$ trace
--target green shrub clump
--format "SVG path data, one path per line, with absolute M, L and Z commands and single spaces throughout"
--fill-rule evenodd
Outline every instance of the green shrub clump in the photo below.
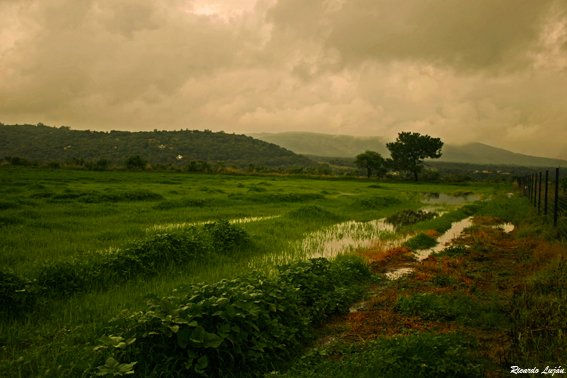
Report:
M 312 205 L 308 205 L 306 206 L 302 206 L 288 213 L 288 217 L 295 219 L 306 219 L 310 220 L 313 219 L 317 219 L 336 220 L 340 218 L 339 216 L 322 208 L 318 206 Z
M 248 236 L 245 231 L 226 221 L 219 221 L 206 225 L 202 228 L 193 227 L 178 233 L 157 234 L 145 240 L 135 242 L 125 248 L 106 254 L 97 254 L 85 258 L 53 263 L 45 266 L 38 273 L 37 282 L 40 287 L 48 296 L 67 296 L 79 291 L 85 291 L 94 289 L 103 288 L 113 283 L 122 282 L 137 276 L 153 276 L 166 267 L 185 263 L 191 260 L 198 260 L 212 253 L 230 253 L 245 246 L 248 242 Z
M 435 246 L 438 242 L 433 238 L 423 233 L 419 233 L 419 234 L 411 238 L 404 243 L 404 247 L 405 246 L 413 250 L 418 250 L 431 248 Z
M 20 278 L 13 274 L 0 271 L 0 315 L 9 317 L 18 315 L 33 308 L 38 297 L 34 286 L 29 282 Z
M 315 259 L 282 267 L 278 276 L 271 278 L 256 274 L 210 284 L 192 285 L 187 296 L 171 297 L 151 301 L 146 311 L 127 314 L 111 326 L 109 330 L 121 332 L 120 336 L 111 336 L 112 340 L 129 340 L 118 348 L 107 348 L 100 361 L 108 360 L 115 367 L 130 367 L 142 375 L 220 376 L 244 374 L 256 374 L 273 370 L 299 351 L 299 346 L 310 337 L 310 326 L 335 313 L 347 311 L 348 305 L 360 295 L 360 290 L 352 289 L 367 281 L 370 273 L 364 262 L 356 258 L 344 258 L 332 262 L 325 259 Z M 109 370 L 108 363 L 98 368 Z M 121 364 L 117 361 L 127 361 Z
M 393 206 L 402 203 L 400 199 L 394 197 L 374 196 L 376 197 L 363 198 L 355 200 L 355 205 L 360 208 L 365 209 L 378 209 Z
M 210 239 L 210 243 L 215 252 L 232 252 L 248 244 L 250 240 L 247 233 L 242 229 L 231 224 L 226 220 L 219 220 L 219 221 L 211 223 L 205 225 L 204 228 Z
M 437 216 L 437 213 L 432 212 L 428 212 L 421 210 L 413 211 L 415 210 L 403 210 L 386 218 L 387 222 L 397 226 L 403 226 L 413 224 L 434 218 Z

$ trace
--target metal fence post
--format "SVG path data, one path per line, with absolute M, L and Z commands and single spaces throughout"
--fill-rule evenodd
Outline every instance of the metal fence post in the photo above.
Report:
M 547 218 L 548 210 L 548 186 L 549 170 L 546 170 L 545 173 L 545 180 L 544 199 L 544 214 Z
M 559 186 L 559 168 L 556 168 L 555 173 L 555 191 L 554 196 L 554 212 L 553 225 L 557 227 L 558 217 L 558 204 L 559 190 L 558 192 Z
M 533 174 L 534 180 L 534 193 L 533 204 L 535 208 L 537 205 L 537 173 L 535 173 Z
M 537 205 L 538 215 L 540 214 L 541 208 L 541 196 L 542 176 L 542 172 L 540 171 L 538 176 L 538 191 L 537 196 L 538 194 Z

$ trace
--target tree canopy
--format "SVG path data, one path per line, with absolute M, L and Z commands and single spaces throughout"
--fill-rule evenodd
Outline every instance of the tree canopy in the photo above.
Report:
M 428 135 L 422 135 L 418 133 L 408 132 L 401 132 L 395 141 L 386 145 L 391 155 L 391 159 L 390 163 L 394 169 L 410 172 L 414 175 L 414 180 L 418 181 L 418 175 L 423 168 L 423 159 L 428 158 L 438 158 L 442 155 L 441 151 L 443 144 L 440 138 L 435 138 Z
M 382 176 L 386 173 L 385 162 L 384 158 L 378 153 L 374 151 L 365 151 L 365 152 L 356 156 L 355 163 L 358 168 L 366 169 L 368 179 L 370 178 L 374 172 L 378 177 Z

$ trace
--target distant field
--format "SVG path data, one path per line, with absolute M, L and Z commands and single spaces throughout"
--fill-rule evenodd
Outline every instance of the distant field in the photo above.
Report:
M 241 275 L 254 270 L 269 274 L 275 265 L 307 258 L 326 242 L 320 238 L 355 239 L 360 243 L 376 234 L 373 223 L 358 223 L 378 220 L 403 210 L 427 207 L 438 212 L 446 212 L 450 216 L 463 202 L 451 194 L 465 194 L 469 201 L 490 198 L 508 189 L 479 184 L 449 185 L 402 183 L 385 183 L 363 180 L 319 180 L 269 176 L 243 176 L 132 172 L 95 172 L 59 170 L 15 169 L 0 169 L 0 267 L 19 276 L 34 279 L 50 264 L 85 263 L 161 233 L 180 232 L 205 222 L 226 219 L 245 231 L 250 242 L 229 254 L 211 254 L 208 258 L 171 265 L 154 275 L 121 279 L 120 284 L 109 283 L 102 288 L 83 289 L 82 293 L 55 298 L 42 304 L 38 310 L 25 314 L 15 322 L 0 322 L 0 375 L 13 373 L 38 375 L 49 368 L 52 375 L 73 375 L 90 367 L 93 362 L 92 346 L 103 334 L 108 321 L 125 309 L 134 310 L 143 308 L 148 295 L 168 295 L 178 287 L 196 282 L 212 282 Z M 59 374 L 53 374 L 59 364 Z

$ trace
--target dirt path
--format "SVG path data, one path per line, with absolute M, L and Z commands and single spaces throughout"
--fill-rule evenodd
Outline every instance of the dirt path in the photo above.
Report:
M 385 250 L 378 248 L 360 252 L 366 258 L 375 273 L 384 274 L 384 280 L 371 287 L 366 300 L 353 306 L 349 314 L 336 318 L 318 331 L 319 337 L 315 347 L 321 348 L 363 342 L 380 338 L 412 334 L 416 332 L 431 332 L 439 334 L 457 333 L 469 336 L 475 340 L 475 347 L 470 350 L 477 357 L 485 362 L 483 375 L 496 376 L 508 375 L 510 366 L 517 364 L 518 334 L 514 321 L 514 301 L 525 285 L 526 279 L 553 258 L 565 254 L 561 247 L 536 238 L 517 238 L 511 231 L 511 225 L 498 229 L 499 220 L 491 217 L 475 217 L 466 231 L 452 243 L 452 247 L 419 261 L 409 249 L 402 247 Z M 409 274 L 392 279 L 385 278 L 387 272 L 401 272 Z M 343 357 L 339 351 L 332 358 L 339 360 Z

